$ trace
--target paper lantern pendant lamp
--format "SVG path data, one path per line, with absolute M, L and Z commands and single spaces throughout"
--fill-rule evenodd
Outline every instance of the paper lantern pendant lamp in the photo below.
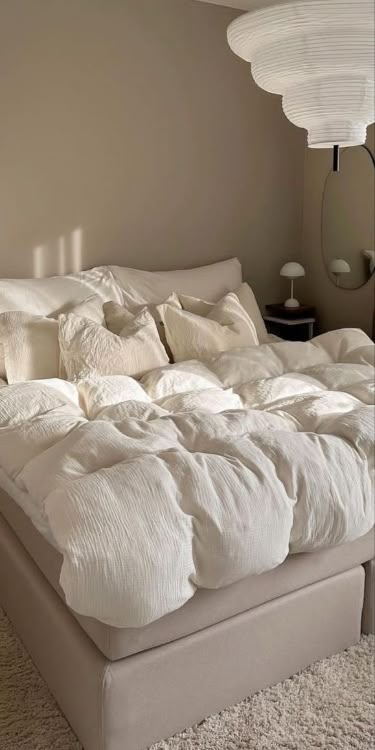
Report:
M 266 91 L 282 95 L 283 109 L 288 119 L 294 124 L 307 130 L 309 148 L 324 148 L 365 144 L 367 126 L 375 120 L 374 82 L 375 42 L 375 11 L 374 0 L 291 0 L 247 13 L 234 20 L 228 28 L 228 43 L 235 54 L 251 63 L 252 75 L 257 84 Z

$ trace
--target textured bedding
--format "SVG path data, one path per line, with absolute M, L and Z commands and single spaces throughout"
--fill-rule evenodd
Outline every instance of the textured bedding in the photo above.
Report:
M 140 627 L 182 606 L 200 588 L 220 588 L 251 574 L 259 574 L 280 564 L 288 554 L 336 545 L 363 536 L 374 524 L 374 406 L 374 348 L 369 338 L 360 331 L 348 329 L 325 334 L 307 343 L 282 342 L 225 352 L 205 363 L 194 361 L 165 366 L 144 375 L 140 382 L 126 376 L 95 377 L 70 383 L 59 380 L 34 381 L 0 388 L 0 462 L 7 487 L 45 537 L 60 550 L 64 558 L 60 581 L 68 603 L 74 610 L 119 627 Z

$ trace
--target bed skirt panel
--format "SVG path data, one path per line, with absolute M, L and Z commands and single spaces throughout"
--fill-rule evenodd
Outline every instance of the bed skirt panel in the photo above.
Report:
M 67 718 L 86 750 L 142 750 L 152 743 L 183 729 L 265 687 L 292 675 L 316 660 L 344 649 L 357 642 L 360 637 L 364 589 L 364 568 L 360 566 L 308 586 L 168 644 L 113 662 L 104 657 L 90 640 L 26 552 L 6 522 L 0 527 L 0 601 Z

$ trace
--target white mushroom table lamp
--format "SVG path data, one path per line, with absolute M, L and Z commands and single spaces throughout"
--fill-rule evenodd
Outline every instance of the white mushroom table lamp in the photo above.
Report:
M 305 271 L 304 267 L 300 264 L 296 262 L 288 262 L 282 266 L 280 271 L 280 275 L 289 278 L 291 281 L 291 291 L 290 298 L 285 301 L 284 306 L 288 308 L 296 308 L 300 307 L 300 303 L 294 296 L 294 280 L 305 275 Z

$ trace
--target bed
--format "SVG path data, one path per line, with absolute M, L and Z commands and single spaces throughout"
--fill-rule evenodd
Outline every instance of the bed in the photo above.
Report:
M 254 323 L 251 329 L 240 311 L 239 328 L 229 334 L 244 337 L 240 346 L 185 360 L 186 350 L 210 339 L 213 319 L 212 345 L 216 347 L 223 315 L 235 314 L 237 302 L 230 297 L 243 282 L 238 261 L 232 260 L 194 271 L 151 275 L 127 269 L 96 269 L 66 279 L 0 282 L 0 309 L 39 316 L 37 321 L 27 320 L 21 346 L 9 348 L 0 321 L 0 337 L 11 382 L 0 387 L 0 601 L 86 750 L 140 750 L 301 669 L 316 660 L 355 644 L 363 631 L 374 632 L 373 381 L 373 345 L 364 333 L 354 330 L 331 332 L 306 343 L 269 340 L 253 298 L 246 289 L 239 293 Z M 154 369 L 138 357 L 136 375 L 113 374 L 111 369 L 127 367 L 137 329 L 132 318 L 123 359 L 123 343 L 108 337 L 106 326 L 122 321 L 124 300 L 132 312 L 147 303 L 159 306 L 176 364 L 160 360 Z M 100 345 L 96 335 L 111 354 L 110 372 L 76 374 L 86 346 L 85 365 L 91 364 Z M 33 371 L 33 367 L 50 367 L 56 351 L 56 324 L 44 319 L 57 311 L 60 316 L 59 344 L 66 373 Z M 155 323 L 142 319 L 141 337 L 147 336 L 147 356 L 160 357 L 161 350 L 150 345 Z M 32 331 L 42 345 L 34 363 L 24 357 Z M 110 306 L 105 326 L 100 318 L 103 302 Z M 230 298 L 217 314 L 216 301 L 227 294 Z M 50 348 L 47 365 L 42 362 L 47 334 Z M 250 335 L 257 337 L 257 345 L 245 345 Z M 185 308 L 167 295 L 179 294 Z M 65 310 L 75 304 L 74 321 Z M 97 309 L 92 295 L 101 299 Z

